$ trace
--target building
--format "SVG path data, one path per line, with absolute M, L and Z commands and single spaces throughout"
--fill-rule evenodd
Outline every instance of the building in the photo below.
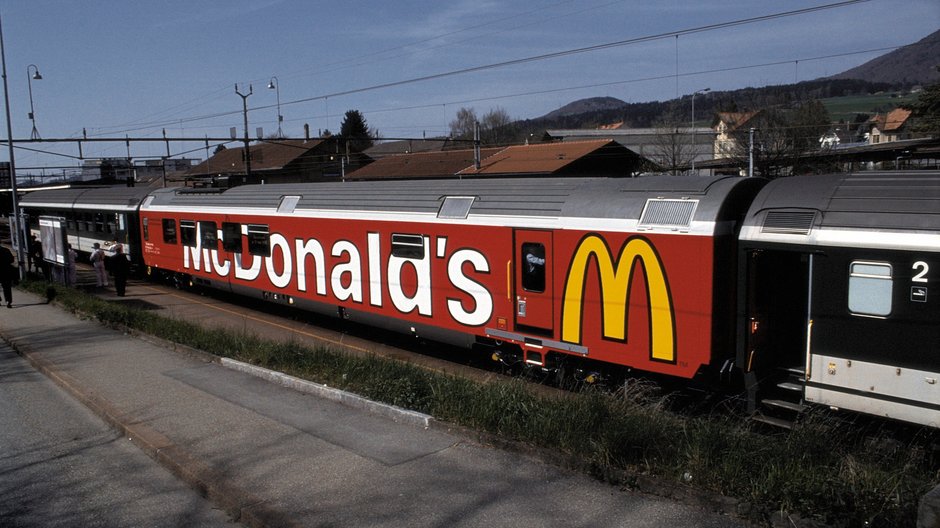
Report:
M 886 114 L 878 114 L 868 121 L 870 128 L 868 138 L 868 143 L 872 145 L 882 143 L 900 141 L 912 138 L 908 124 L 912 111 L 901 108 L 897 108 Z
M 760 113 L 759 111 L 739 112 L 718 112 L 715 117 L 713 126 L 714 130 L 713 157 L 717 159 L 734 158 L 738 153 L 742 152 L 742 146 L 737 143 L 740 137 L 740 130 L 746 127 L 753 122 Z
M 347 173 L 364 165 L 371 160 L 361 153 L 347 150 L 341 139 L 330 138 L 266 140 L 256 142 L 249 147 L 250 163 L 245 164 L 244 147 L 235 147 L 222 150 L 185 173 L 185 183 L 197 186 L 227 187 L 247 183 L 272 183 L 334 181 L 341 181 Z
M 365 167 L 347 175 L 346 180 L 478 178 L 543 176 L 630 177 L 641 171 L 648 164 L 642 157 L 610 139 L 596 139 L 588 141 L 557 142 L 481 149 L 478 159 L 472 149 L 406 154 L 385 157 Z

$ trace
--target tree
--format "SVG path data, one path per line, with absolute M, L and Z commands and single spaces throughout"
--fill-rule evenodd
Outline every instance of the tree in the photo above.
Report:
M 912 124 L 911 129 L 913 133 L 919 136 L 927 136 L 936 138 L 940 137 L 940 81 L 924 88 L 918 96 L 917 100 L 907 108 L 912 111 Z
M 654 122 L 656 133 L 650 155 L 651 160 L 657 164 L 661 170 L 668 172 L 674 175 L 678 175 L 681 169 L 691 164 L 694 154 L 692 136 L 688 131 L 688 121 L 683 122 L 684 116 L 680 115 L 678 102 L 674 102 L 662 116 Z
M 500 107 L 496 107 L 483 116 L 481 123 L 481 139 L 485 144 L 499 145 L 501 135 L 504 142 L 508 140 L 511 132 L 508 128 L 512 121 L 507 111 Z
M 451 137 L 457 139 L 472 140 L 474 136 L 474 129 L 475 125 L 478 121 L 475 110 L 471 108 L 461 107 L 457 112 L 455 119 L 449 123 Z
M 357 110 L 349 110 L 345 114 L 340 130 L 339 137 L 346 141 L 349 149 L 361 152 L 373 144 L 372 134 L 368 127 L 364 116 Z

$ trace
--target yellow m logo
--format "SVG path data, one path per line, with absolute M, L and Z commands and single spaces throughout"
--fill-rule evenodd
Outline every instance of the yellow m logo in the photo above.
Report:
M 644 238 L 635 237 L 627 240 L 615 262 L 611 251 L 599 235 L 591 234 L 583 239 L 577 249 L 568 270 L 563 298 L 561 340 L 579 345 L 581 341 L 584 295 L 589 262 L 596 262 L 601 288 L 603 336 L 608 339 L 626 341 L 630 287 L 637 264 L 643 267 L 647 292 L 650 326 L 650 360 L 676 362 L 675 316 L 672 307 L 672 301 L 662 263 L 652 245 Z

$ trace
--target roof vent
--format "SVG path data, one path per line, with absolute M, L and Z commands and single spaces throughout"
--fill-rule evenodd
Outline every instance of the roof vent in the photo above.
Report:
M 812 211 L 769 211 L 766 216 L 761 231 L 763 233 L 773 233 L 790 234 L 809 235 L 815 220 L 816 213 Z
M 644 227 L 650 227 L 654 226 L 665 227 L 686 227 L 690 226 L 695 209 L 699 200 L 657 199 L 648 199 L 639 222 L 639 226 Z

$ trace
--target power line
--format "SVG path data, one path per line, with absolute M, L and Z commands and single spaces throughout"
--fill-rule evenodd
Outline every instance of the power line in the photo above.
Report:
M 723 29 L 839 8 L 870 1 L 872 0 L 848 0 L 839 2 L 806 8 L 706 25 L 668 32 L 549 53 L 465 68 L 407 79 L 303 98 L 280 103 L 284 106 L 344 96 L 429 81 L 460 75 L 485 71 L 592 52 L 687 35 Z M 126 130 L 127 132 L 162 126 L 166 126 L 231 116 L 242 113 L 238 111 L 226 111 L 155 123 Z M 252 111 L 272 108 L 276 105 L 264 105 L 248 109 Z

